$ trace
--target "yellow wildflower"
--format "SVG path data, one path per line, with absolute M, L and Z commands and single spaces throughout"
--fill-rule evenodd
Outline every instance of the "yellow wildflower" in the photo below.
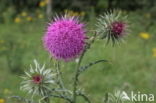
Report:
M 152 52 L 156 52 L 156 48 L 151 49 L 154 51 Z
M 152 49 L 153 53 L 153 57 L 156 57 L 156 48 L 154 48 Z
M 29 16 L 25 19 L 28 21 L 32 21 L 33 20 L 31 16 Z
M 15 23 L 20 23 L 21 21 L 22 20 L 18 17 L 17 16 L 14 20 Z
M 153 57 L 156 57 L 156 53 L 153 53 Z
M 143 32 L 139 34 L 140 37 L 147 40 L 148 39 L 150 38 L 150 34 Z
M 71 16 L 84 16 L 85 14 L 85 12 L 83 11 L 79 12 L 66 9 L 64 11 L 66 15 L 70 17 Z
M 5 100 L 0 98 L 0 103 L 5 103 Z
M 22 16 L 24 17 L 28 15 L 27 14 L 26 12 L 22 12 L 21 15 Z
M 46 5 L 46 1 L 41 1 L 39 4 L 40 7 L 44 7 Z
M 77 12 L 73 12 L 73 14 L 71 15 L 75 16 L 79 16 L 79 13 Z
M 38 17 L 40 19 L 42 19 L 44 16 L 45 15 L 39 14 Z

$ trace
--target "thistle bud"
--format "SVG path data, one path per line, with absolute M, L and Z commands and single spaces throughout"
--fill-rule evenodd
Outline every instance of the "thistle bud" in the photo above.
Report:
M 47 69 L 46 70 L 45 65 L 41 66 L 39 64 L 35 59 L 34 62 L 35 66 L 34 69 L 31 65 L 30 70 L 29 72 L 25 72 L 26 75 L 22 77 L 23 79 L 23 81 L 21 83 L 21 89 L 26 91 L 31 94 L 32 94 L 33 97 L 34 94 L 42 96 L 47 96 L 48 94 L 51 90 L 50 88 L 52 88 L 51 85 L 52 87 L 54 83 L 55 85 L 55 74 L 51 72 L 53 71 L 51 69 Z
M 122 16 L 121 12 L 113 11 L 114 12 L 106 13 L 105 14 L 100 16 L 98 19 L 98 21 L 96 25 L 97 29 L 96 29 L 98 36 L 102 39 L 107 39 L 107 43 L 109 43 L 110 39 L 113 43 L 113 46 L 116 42 L 117 41 L 118 41 L 122 39 L 126 34 L 127 36 L 128 30 L 128 23 L 126 17 L 128 16 Z

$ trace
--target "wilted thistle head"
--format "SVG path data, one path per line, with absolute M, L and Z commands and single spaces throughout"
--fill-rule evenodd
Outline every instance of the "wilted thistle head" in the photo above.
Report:
M 84 24 L 79 22 L 79 20 L 78 19 L 74 17 L 69 17 L 65 16 L 63 17 L 58 17 L 53 20 L 55 21 L 53 21 L 48 25 L 47 30 L 43 38 L 44 46 L 47 50 L 55 59 L 60 60 L 68 61 L 80 55 L 84 49 L 85 45 L 85 37 L 86 39 L 85 33 Z
M 98 19 L 98 21 L 96 25 L 97 25 L 97 29 L 96 30 L 98 34 L 101 37 L 99 38 L 106 39 L 107 39 L 107 42 L 111 41 L 110 40 L 114 43 L 113 44 L 117 43 L 115 42 L 118 41 L 122 39 L 128 32 L 129 31 L 128 28 L 127 16 L 123 16 L 121 12 L 122 11 L 113 11 L 111 12 L 105 13 L 105 14 L 100 16 Z
M 21 90 L 23 90 L 27 91 L 27 92 L 32 94 L 32 95 L 36 94 L 42 96 L 47 96 L 48 94 L 51 90 L 51 85 L 55 83 L 54 77 L 55 79 L 55 74 L 53 74 L 51 69 L 45 69 L 45 65 L 44 64 L 41 68 L 40 66 L 36 60 L 34 60 L 35 65 L 34 69 L 30 64 L 30 70 L 29 72 L 25 72 L 26 75 L 22 77 L 23 79 L 23 81 L 21 83 Z

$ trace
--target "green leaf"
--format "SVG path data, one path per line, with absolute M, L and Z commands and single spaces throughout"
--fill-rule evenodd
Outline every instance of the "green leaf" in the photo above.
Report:
M 92 62 L 88 64 L 85 66 L 80 67 L 79 70 L 79 74 L 84 71 L 88 69 L 90 67 L 96 64 L 103 62 L 109 62 L 106 60 L 99 60 Z

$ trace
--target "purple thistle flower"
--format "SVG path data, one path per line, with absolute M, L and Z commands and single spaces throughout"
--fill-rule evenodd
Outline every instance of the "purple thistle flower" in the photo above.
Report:
M 125 23 L 118 21 L 114 22 L 111 24 L 111 31 L 113 36 L 114 34 L 114 37 L 119 38 L 119 37 L 124 35 L 125 25 Z
M 53 22 L 47 27 L 47 30 L 43 38 L 44 46 L 46 49 L 55 59 L 60 60 L 68 61 L 74 58 L 75 58 L 81 54 L 84 49 L 85 45 L 85 40 L 86 38 L 85 33 L 84 24 L 79 22 L 78 19 L 77 19 L 73 17 L 68 17 L 64 16 L 66 17 L 56 18 L 55 18 Z

